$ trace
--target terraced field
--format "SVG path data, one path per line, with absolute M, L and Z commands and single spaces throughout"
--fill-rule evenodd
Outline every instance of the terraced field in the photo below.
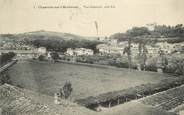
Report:
M 91 111 L 85 108 L 73 103 L 66 100 L 61 100 L 61 104 L 59 105 L 54 104 L 54 98 L 46 95 L 38 94 L 38 93 L 23 89 L 21 89 L 17 87 L 6 84 L 1 86 L 0 87 L 0 107 L 3 110 L 2 115 L 64 115 L 94 115 L 93 111 Z
M 141 102 L 147 105 L 150 105 L 155 107 L 155 108 L 169 111 L 175 108 L 184 103 L 184 85 L 183 85 L 180 87 L 174 88 L 160 93 L 150 96 L 141 100 Z
M 60 100 L 62 104 L 58 105 L 54 104 L 54 98 L 50 96 L 46 95 L 43 95 L 29 90 L 23 89 L 21 89 L 17 87 L 6 84 L 0 86 L 0 106 L 3 115 L 176 115 L 175 113 L 167 112 L 150 107 L 140 103 L 134 102 L 127 103 L 122 105 L 111 108 L 101 112 L 96 112 L 80 106 L 74 103 L 70 102 L 66 100 Z
M 133 70 L 123 69 L 102 68 L 96 67 L 92 67 L 79 65 L 65 64 L 61 63 L 43 62 L 21 61 L 19 61 L 19 62 L 9 69 L 9 73 L 14 85 L 18 85 L 24 88 L 33 90 L 37 92 L 52 95 L 58 91 L 64 84 L 66 81 L 70 81 L 72 83 L 73 91 L 71 96 L 71 100 L 74 100 L 91 96 L 96 96 L 100 94 L 125 89 L 143 84 L 152 83 L 157 83 L 164 79 L 172 79 L 173 76 L 172 76 L 165 74 L 160 74 L 152 72 L 141 72 Z
M 159 82 L 161 83 L 151 84 L 150 83 L 141 85 L 135 87 L 122 90 L 118 91 L 109 92 L 104 94 L 100 94 L 99 96 L 95 97 L 91 96 L 87 98 L 83 99 L 76 100 L 77 103 L 87 107 L 87 108 L 94 109 L 99 107 L 99 104 L 104 107 L 111 107 L 116 106 L 120 104 L 127 103 L 128 101 L 135 100 L 140 98 L 144 98 L 146 96 L 152 95 L 157 93 L 167 91 L 167 90 L 175 88 L 180 86 L 184 84 L 184 80 L 183 77 L 178 77 L 180 76 L 176 77 L 174 78 L 176 79 L 172 79 L 162 80 Z M 156 104 L 158 102 L 156 101 L 161 101 L 159 100 L 153 100 Z M 169 93 L 168 95 L 170 95 Z M 161 97 L 162 99 L 162 96 Z

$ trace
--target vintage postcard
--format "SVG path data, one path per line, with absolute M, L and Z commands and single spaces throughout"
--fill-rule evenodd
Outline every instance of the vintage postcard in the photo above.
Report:
M 0 115 L 184 115 L 184 11 L 184 0 L 0 0 Z

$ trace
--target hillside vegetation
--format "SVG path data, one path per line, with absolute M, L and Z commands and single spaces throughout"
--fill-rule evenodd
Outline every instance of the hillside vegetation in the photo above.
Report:
M 96 53 L 96 45 L 100 43 L 100 42 L 94 40 L 90 40 L 87 38 L 80 36 L 68 33 L 62 33 L 47 31 L 33 31 L 35 32 L 30 32 L 19 34 L 4 34 L 0 35 L 0 41 L 2 41 L 1 43 L 3 44 L 8 42 L 12 44 L 18 44 L 22 45 L 24 44 L 28 45 L 32 45 L 36 47 L 45 47 L 49 50 L 53 50 L 58 51 L 65 52 L 67 48 L 82 48 L 80 47 L 91 49 L 95 51 Z
M 124 33 L 116 33 L 110 36 L 110 38 L 115 39 L 117 39 L 121 41 L 125 41 L 129 39 L 127 38 L 132 38 L 134 42 L 138 42 L 141 39 L 148 40 L 148 39 L 153 41 L 157 40 L 155 41 L 163 41 L 165 40 L 171 43 L 175 43 L 184 41 L 184 28 L 183 24 L 178 24 L 174 26 L 166 25 L 155 25 L 153 30 L 149 30 L 148 28 L 143 26 L 141 27 L 134 27 L 128 30 Z

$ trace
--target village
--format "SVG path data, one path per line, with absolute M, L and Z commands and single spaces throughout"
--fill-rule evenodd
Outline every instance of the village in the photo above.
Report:
M 180 40 L 183 38 L 153 37 L 153 35 L 142 34 L 142 29 L 152 33 L 154 30 L 148 30 L 143 27 L 132 28 L 133 32 L 132 35 L 137 34 L 134 36 L 120 35 L 120 39 L 115 34 L 107 37 L 95 37 L 91 40 L 80 38 L 65 40 L 60 36 L 58 40 L 54 32 L 41 31 L 17 35 L 1 35 L 0 52 L 0 68 L 0 82 L 1 86 L 0 91 L 3 92 L 2 99 L 7 98 L 9 99 L 14 98 L 14 93 L 17 93 L 18 98 L 26 98 L 19 103 L 25 103 L 29 106 L 16 106 L 12 111 L 16 108 L 32 113 L 36 112 L 35 114 L 40 113 L 37 111 L 47 113 L 45 110 L 40 109 L 36 110 L 37 106 L 33 107 L 34 103 L 32 100 L 40 104 L 42 109 L 42 104 L 49 104 L 46 106 L 54 111 L 48 110 L 48 114 L 57 112 L 61 115 L 62 111 L 55 111 L 55 109 L 62 108 L 65 112 L 66 108 L 71 108 L 79 113 L 83 110 L 84 114 L 105 114 L 113 115 L 123 111 L 117 107 L 125 108 L 129 103 L 131 108 L 136 108 L 142 105 L 143 113 L 146 111 L 154 110 L 155 115 L 160 114 L 173 115 L 183 111 L 181 111 L 183 103 L 177 100 L 183 100 L 183 93 L 179 96 L 179 92 L 182 92 L 184 83 L 183 74 L 183 67 L 184 63 L 183 59 L 184 53 L 184 42 L 171 42 L 170 40 Z M 7 108 L 2 105 L 0 110 L 10 115 L 9 108 Z M 6 95 L 9 90 L 11 90 L 12 95 L 6 96 Z M 136 109 L 133 113 L 127 112 L 131 115 L 135 115 Z M 32 103 L 29 103 L 26 96 L 28 96 Z M 20 39 L 12 40 L 12 39 L 20 36 Z M 146 105 L 154 106 L 148 109 Z M 172 109 L 175 113 L 170 112 Z M 73 115 L 74 113 L 67 110 Z M 25 112 L 17 112 L 21 114 Z M 7 104 L 8 107 L 12 104 Z M 73 103 L 76 108 L 73 108 Z M 156 111 L 160 109 L 161 107 L 161 111 Z M 157 99 L 156 103 L 153 102 Z M 45 37 L 39 37 L 45 35 Z M 68 104 L 63 106 L 63 104 Z
M 124 51 L 127 46 L 128 48 L 128 41 L 120 41 L 117 39 L 113 39 L 106 37 L 99 37 L 95 39 L 100 43 L 96 45 L 97 52 L 94 52 L 94 50 L 86 48 L 80 47 L 82 48 L 67 48 L 65 52 L 60 52 L 52 50 L 49 50 L 45 47 L 36 47 L 32 45 L 26 45 L 22 42 L 3 41 L 3 44 L 0 49 L 1 54 L 3 53 L 14 52 L 16 55 L 16 59 L 21 60 L 33 59 L 49 61 L 57 61 L 61 60 L 73 63 L 75 63 L 79 62 L 92 64 L 109 65 L 115 66 L 120 63 L 124 64 L 128 63 L 127 56 L 128 56 Z M 149 62 L 155 59 L 159 56 L 159 52 L 161 52 L 167 57 L 174 55 L 182 55 L 184 51 L 184 46 L 183 42 L 177 43 L 168 43 L 166 40 L 154 43 L 146 44 L 146 60 L 145 64 L 149 65 Z M 132 62 L 134 65 L 134 69 L 142 70 L 141 69 L 140 65 L 141 63 L 139 58 L 138 60 L 138 56 L 140 52 L 139 45 L 139 43 L 137 43 L 133 42 L 132 44 L 131 42 L 131 56 Z M 158 61 L 157 61 L 154 63 L 163 63 Z M 121 66 L 127 68 L 129 68 L 126 66 Z M 153 38 L 148 38 L 151 39 L 155 39 Z M 165 39 L 167 38 L 163 38 L 161 39 Z
M 0 0 L 0 65 L 0 115 L 184 115 L 184 16 L 184 0 L 27 0 Z
M 37 106 L 33 107 L 34 103 L 33 100 L 40 104 L 48 104 L 46 108 L 54 109 L 48 111 L 48 114 L 56 112 L 56 113 L 61 115 L 62 111 L 55 111 L 55 109 L 60 108 L 64 109 L 71 108 L 79 113 L 83 110 L 84 114 L 102 114 L 106 115 L 109 110 L 114 109 L 108 115 L 113 115 L 120 111 L 118 107 L 124 108 L 127 104 L 131 105 L 130 107 L 136 108 L 140 105 L 144 104 L 153 105 L 154 108 L 146 109 L 143 105 L 144 110 L 149 110 L 153 109 L 155 114 L 157 114 L 157 110 L 161 106 L 163 111 L 158 111 L 158 114 L 175 115 L 169 112 L 167 112 L 176 108 L 176 112 L 180 111 L 178 107 L 182 103 L 177 100 L 184 98 L 178 94 L 183 88 L 184 81 L 182 77 L 182 71 L 178 71 L 178 66 L 174 65 L 175 71 L 171 71 L 169 67 L 173 67 L 173 59 L 173 55 L 181 58 L 183 54 L 184 46 L 183 42 L 177 43 L 169 43 L 166 41 L 158 42 L 154 44 L 150 44 L 146 45 L 147 52 L 146 54 L 147 58 L 145 63 L 147 68 L 139 67 L 143 62 L 139 61 L 138 54 L 139 56 L 139 43 L 131 43 L 131 51 L 132 67 L 129 69 L 128 60 L 128 54 L 123 52 L 129 44 L 128 41 L 119 41 L 115 39 L 106 38 L 97 38 L 100 44 L 95 45 L 99 52 L 95 52 L 91 49 L 85 48 L 67 48 L 65 52 L 60 52 L 52 50 L 49 50 L 45 47 L 36 47 L 32 45 L 21 45 L 9 43 L 4 43 L 0 51 L 2 57 L 7 54 L 11 54 L 13 58 L 4 65 L 1 65 L 1 83 L 4 83 L 0 89 L 3 92 L 2 99 L 7 98 L 9 99 L 14 98 L 14 93 L 21 98 L 26 98 L 18 103 L 26 103 L 28 106 L 15 106 L 15 107 L 25 111 L 37 114 Z M 81 87 L 81 84 L 85 84 L 87 75 L 89 80 L 85 86 L 86 88 Z M 45 87 L 38 90 L 37 92 L 37 85 L 33 82 L 39 82 L 39 87 Z M 108 88 L 109 84 L 106 80 L 111 82 L 113 88 Z M 123 81 L 131 82 L 133 80 L 132 84 L 126 85 Z M 8 90 L 11 90 L 11 95 L 5 96 Z M 39 81 L 27 82 L 24 81 L 30 81 L 35 78 Z M 63 87 L 61 90 L 58 86 L 61 82 Z M 45 110 L 39 109 L 41 113 L 47 113 Z M 155 70 L 149 68 L 152 63 Z M 167 58 L 168 60 L 167 65 L 163 59 Z M 79 83 L 75 84 L 77 79 L 81 79 Z M 27 99 L 26 95 L 31 99 L 31 103 Z M 158 104 L 153 101 L 154 99 L 158 100 Z M 161 54 L 165 58 L 158 58 Z M 98 83 L 100 79 L 106 81 Z M 90 82 L 94 82 L 96 85 L 91 85 Z M 165 97 L 163 101 L 168 103 L 162 103 L 162 98 Z M 172 77 L 175 73 L 177 77 Z M 136 75 L 130 74 L 130 71 Z M 139 72 L 141 71 L 149 71 L 147 72 Z M 148 72 L 150 71 L 155 71 L 152 73 Z M 164 74 L 172 72 L 172 74 Z M 24 96 L 20 95 L 24 92 Z M 137 102 L 131 101 L 133 100 L 137 100 Z M 2 109 L 8 113 L 12 113 Z M 182 62 L 177 62 L 181 65 Z M 164 70 L 169 68 L 169 71 Z M 51 86 L 48 86 L 51 81 Z M 76 114 L 71 112 L 71 115 Z M 119 84 L 121 87 L 117 88 Z M 91 91 L 86 93 L 89 89 Z M 95 88 L 96 86 L 101 89 Z M 156 95 L 152 94 L 159 93 Z M 44 83 L 46 79 L 46 84 Z M 171 105 L 175 104 L 175 106 Z

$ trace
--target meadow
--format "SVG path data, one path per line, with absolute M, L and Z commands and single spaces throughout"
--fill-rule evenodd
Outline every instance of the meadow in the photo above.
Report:
M 70 81 L 72 83 L 73 91 L 70 99 L 73 100 L 84 98 L 91 96 L 96 96 L 103 93 L 115 91 L 137 86 L 142 84 L 153 83 L 157 83 L 164 79 L 170 79 L 173 77 L 167 74 L 161 74 L 153 72 L 142 72 L 134 70 L 124 69 L 119 69 L 105 68 L 93 67 L 78 65 L 60 63 L 46 62 L 23 61 L 18 61 L 15 65 L 10 68 L 8 72 L 14 85 L 18 86 L 35 91 L 41 93 L 46 94 L 51 96 L 55 93 L 59 91 L 59 89 L 63 86 L 66 81 Z

